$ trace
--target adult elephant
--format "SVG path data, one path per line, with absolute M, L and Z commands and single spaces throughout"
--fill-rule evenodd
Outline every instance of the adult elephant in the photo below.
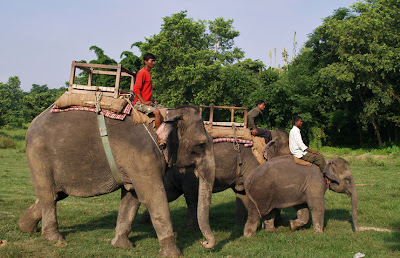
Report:
M 133 220 L 141 203 L 148 207 L 161 246 L 160 255 L 167 256 L 182 255 L 176 245 L 165 191 L 163 185 L 163 177 L 166 166 L 163 155 L 153 140 L 158 136 L 144 128 L 143 124 L 134 124 L 132 119 L 119 120 L 105 119 L 111 149 L 123 184 L 118 184 L 114 178 L 102 144 L 96 114 L 91 112 L 71 111 L 54 114 L 47 109 L 31 123 L 26 136 L 26 146 L 27 158 L 31 173 L 31 180 L 38 198 L 32 206 L 28 208 L 18 222 L 20 229 L 25 232 L 35 232 L 39 221 L 42 220 L 42 237 L 48 240 L 63 240 L 63 236 L 59 233 L 56 212 L 56 203 L 70 195 L 78 197 L 90 197 L 109 193 L 121 189 L 122 193 L 116 228 L 116 234 L 111 245 L 123 247 L 134 247 L 128 238 Z M 160 130 L 164 137 L 168 135 L 167 144 L 168 158 L 175 167 L 192 167 L 199 178 L 199 202 L 198 209 L 200 229 L 207 240 L 202 243 L 205 248 L 212 248 L 216 243 L 209 225 L 209 212 L 212 188 L 215 176 L 215 166 L 212 142 L 203 125 L 202 119 L 197 110 L 189 106 L 168 111 L 166 123 Z
M 347 162 L 341 158 L 329 160 L 324 172 L 327 178 L 326 180 L 316 165 L 309 166 L 299 165 L 295 163 L 292 156 L 283 156 L 272 159 L 256 168 L 250 176 L 245 180 L 245 190 L 250 200 L 248 208 L 248 216 L 244 231 L 244 237 L 252 237 L 256 232 L 259 220 L 264 216 L 277 209 L 292 207 L 296 207 L 298 219 L 289 221 L 292 232 L 307 223 L 309 219 L 309 208 L 311 211 L 314 230 L 317 233 L 322 232 L 324 224 L 325 202 L 324 195 L 327 189 L 340 193 L 345 193 L 351 197 L 352 207 L 352 213 L 354 229 L 356 231 L 358 227 L 357 218 L 357 192 L 354 181 Z M 273 219 L 270 219 L 268 229 L 273 228 Z
M 251 172 L 260 165 L 260 164 L 254 156 L 251 147 L 245 147 L 241 144 L 237 147 L 234 143 L 224 142 L 214 143 L 215 166 L 216 170 L 213 193 L 221 192 L 229 188 L 233 189 L 236 195 L 235 225 L 244 225 L 246 221 L 248 200 L 244 191 L 244 182 Z M 195 177 L 193 173 L 181 173 L 179 168 L 173 168 L 167 170 L 164 179 L 164 186 L 166 190 L 168 202 L 172 202 L 183 194 L 185 198 L 188 208 L 186 219 L 186 228 L 193 230 L 198 229 L 197 218 L 197 211 L 199 184 L 199 180 Z M 266 147 L 266 152 L 271 157 L 275 157 L 283 155 L 287 155 L 290 151 L 288 145 L 288 135 L 285 131 L 279 130 L 272 130 L 272 136 L 273 140 L 268 143 Z M 145 212 L 141 218 L 141 223 L 150 223 L 150 218 L 148 212 Z

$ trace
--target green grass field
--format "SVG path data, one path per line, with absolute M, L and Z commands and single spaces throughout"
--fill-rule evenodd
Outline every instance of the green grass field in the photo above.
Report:
M 216 237 L 217 245 L 211 250 L 206 250 L 200 244 L 203 238 L 200 232 L 192 232 L 184 229 L 186 210 L 186 206 L 183 197 L 170 204 L 171 212 L 177 244 L 185 256 L 194 257 L 207 256 L 226 257 L 266 256 L 275 257 L 352 257 L 358 252 L 366 254 L 366 257 L 400 257 L 400 157 L 398 148 L 390 148 L 382 150 L 360 150 L 331 148 L 325 147 L 321 151 L 327 157 L 343 157 L 349 161 L 358 187 L 359 202 L 358 215 L 359 226 L 373 227 L 384 231 L 367 230 L 355 233 L 351 231 L 351 209 L 350 198 L 344 195 L 331 192 L 326 193 L 325 229 L 323 234 L 315 234 L 310 223 L 300 230 L 292 232 L 287 228 L 281 228 L 275 233 L 264 232 L 259 228 L 255 237 L 248 239 L 242 236 L 242 228 L 234 227 L 235 196 L 231 190 L 213 195 L 210 219 L 212 229 Z M 159 245 L 154 231 L 150 225 L 142 225 L 137 222 L 145 207 L 141 207 L 129 237 L 136 247 L 132 249 L 114 248 L 110 243 L 113 237 L 119 203 L 119 191 L 108 195 L 85 199 L 70 197 L 58 203 L 59 230 L 66 240 L 66 244 L 43 240 L 40 235 L 40 231 L 36 233 L 22 233 L 16 223 L 22 214 L 36 199 L 30 180 L 29 171 L 26 161 L 23 142 L 24 130 L 12 131 L 0 131 L 0 136 L 15 139 L 15 146 L 10 149 L 0 149 L 0 257 L 97 257 L 158 256 Z M 287 209 L 281 213 L 286 220 L 295 217 L 294 209 Z

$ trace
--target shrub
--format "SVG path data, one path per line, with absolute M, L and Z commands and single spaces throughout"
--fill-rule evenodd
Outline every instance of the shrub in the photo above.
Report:
M 4 149 L 13 148 L 15 147 L 15 143 L 14 139 L 8 137 L 0 136 L 0 149 Z

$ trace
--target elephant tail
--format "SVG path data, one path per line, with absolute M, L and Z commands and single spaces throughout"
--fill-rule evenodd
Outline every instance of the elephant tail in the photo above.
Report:
M 256 201 L 254 199 L 251 195 L 250 193 L 250 189 L 249 186 L 252 185 L 251 180 L 252 182 L 252 178 L 250 177 L 246 180 L 245 185 L 245 190 L 246 194 L 249 199 L 255 206 L 257 210 L 258 214 L 260 218 L 262 217 L 261 213 Z

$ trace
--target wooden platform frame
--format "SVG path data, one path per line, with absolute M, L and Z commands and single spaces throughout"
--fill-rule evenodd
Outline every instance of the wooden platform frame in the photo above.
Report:
M 115 65 L 92 64 L 88 63 L 79 63 L 73 60 L 71 68 L 71 72 L 68 90 L 72 93 L 97 94 L 95 92 L 101 91 L 103 95 L 107 96 L 111 96 L 117 98 L 122 94 L 130 94 L 120 89 L 121 76 L 126 76 L 131 77 L 130 90 L 132 93 L 135 80 L 136 73 L 123 68 L 121 64 Z M 112 75 L 116 76 L 116 79 L 114 87 L 96 86 L 92 85 L 93 74 L 97 74 Z M 89 72 L 88 83 L 87 85 L 74 84 L 74 80 L 75 80 L 76 68 Z M 99 70 L 103 69 L 116 70 L 112 71 Z
M 213 125 L 220 126 L 232 126 L 234 125 L 238 127 L 242 127 L 247 128 L 247 118 L 248 108 L 246 107 L 238 107 L 220 106 L 216 106 L 212 105 L 210 106 L 200 105 L 200 115 L 202 115 L 202 112 L 203 108 L 210 108 L 210 114 L 209 121 L 204 121 L 205 124 L 210 126 L 212 127 Z M 215 122 L 213 121 L 213 117 L 214 109 L 227 109 L 231 110 L 231 122 Z M 234 111 L 237 110 L 244 110 L 244 122 L 242 123 L 236 123 L 234 120 Z

